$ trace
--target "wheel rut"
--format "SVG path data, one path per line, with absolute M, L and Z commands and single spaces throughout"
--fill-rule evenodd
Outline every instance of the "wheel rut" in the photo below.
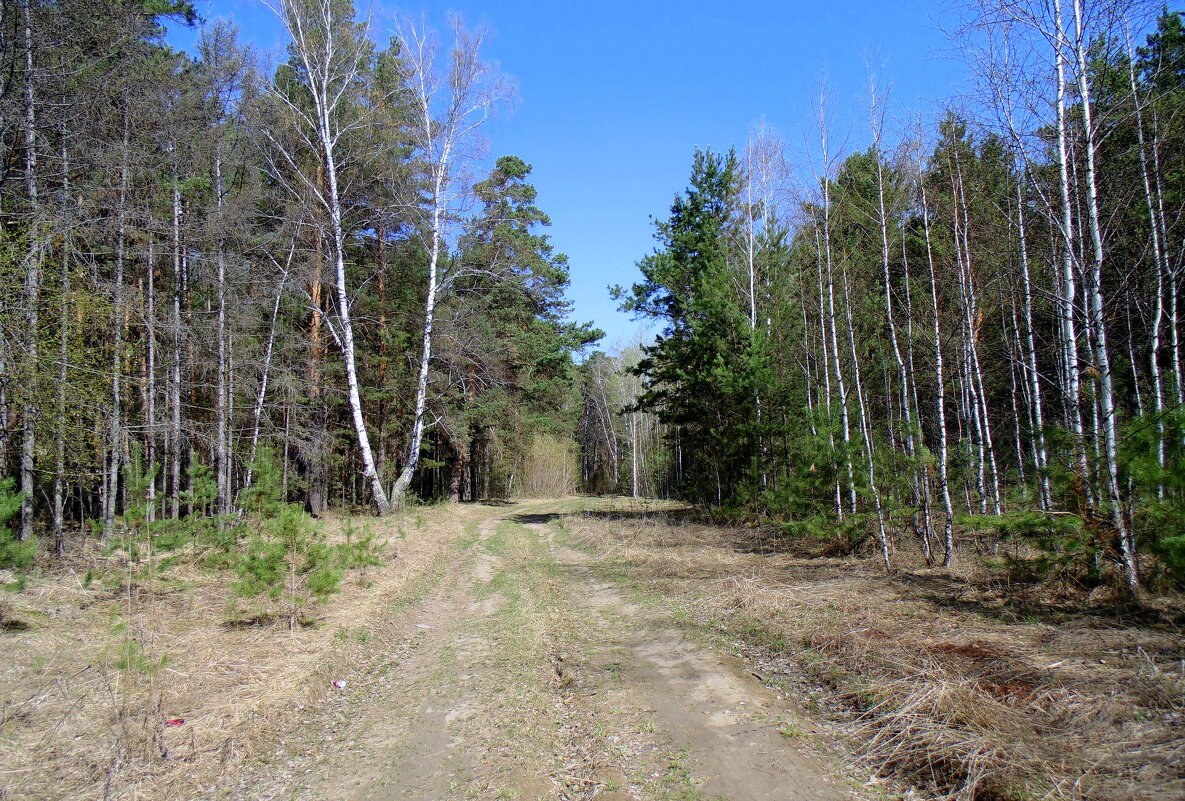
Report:
M 627 800 L 706 799 L 836 801 L 857 797 L 811 749 L 784 737 L 785 726 L 808 727 L 736 660 L 688 640 L 662 612 L 630 603 L 618 586 L 598 580 L 587 555 L 565 545 L 546 513 L 558 504 L 537 502 L 490 510 L 454 553 L 441 579 L 415 608 L 405 611 L 407 634 L 385 659 L 382 675 L 359 687 L 331 737 L 317 737 L 321 722 L 309 721 L 309 742 L 285 772 L 237 797 L 307 801 L 501 799 Z

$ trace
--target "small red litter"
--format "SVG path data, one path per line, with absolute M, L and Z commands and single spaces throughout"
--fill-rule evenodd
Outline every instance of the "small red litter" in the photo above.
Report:
M 183 725 L 185 722 L 185 720 L 181 718 L 176 718 L 168 720 L 164 723 L 165 727 L 177 727 Z

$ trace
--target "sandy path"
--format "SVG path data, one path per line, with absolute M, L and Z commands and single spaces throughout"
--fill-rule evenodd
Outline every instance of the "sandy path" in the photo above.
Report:
M 545 513 L 556 504 L 533 503 L 493 510 L 476 526 L 476 536 L 459 545 L 443 578 L 417 607 L 405 611 L 407 635 L 390 656 L 385 676 L 361 686 L 333 719 L 308 721 L 307 740 L 284 764 L 287 770 L 240 790 L 240 798 L 441 800 L 446 799 L 790 799 L 836 801 L 858 797 L 802 739 L 783 735 L 810 725 L 787 712 L 786 705 L 731 658 L 689 641 L 661 613 L 631 604 L 618 587 L 593 580 L 586 555 L 566 546 Z

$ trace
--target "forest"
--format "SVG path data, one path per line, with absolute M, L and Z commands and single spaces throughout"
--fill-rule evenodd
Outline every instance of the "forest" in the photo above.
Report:
M 515 83 L 490 57 L 490 29 L 428 16 L 383 19 L 349 0 L 263 0 L 287 43 L 272 53 L 192 0 L 0 0 L 0 675 L 0 799 L 222 798 L 642 799 L 781 798 L 976 801 L 1166 801 L 1183 796 L 1185 509 L 1185 12 L 1142 0 L 965 0 L 943 11 L 971 86 L 910 115 L 872 67 L 861 99 L 820 83 L 801 103 L 806 148 L 762 122 L 737 146 L 688 148 L 689 178 L 660 215 L 628 281 L 602 291 L 641 327 L 623 344 L 582 318 L 578 279 L 606 268 L 561 254 L 542 158 L 501 150 L 495 134 L 517 100 Z M 168 31 L 192 32 L 196 45 L 179 50 Z
M 280 495 L 318 515 L 331 504 L 368 505 L 382 515 L 411 495 L 460 499 L 509 495 L 534 482 L 525 456 L 532 450 L 566 452 L 579 410 L 573 355 L 600 335 L 590 326 L 568 322 L 567 260 L 551 248 L 526 161 L 512 154 L 488 160 L 481 127 L 513 97 L 513 85 L 481 58 L 481 36 L 455 24 L 444 46 L 435 32 L 409 26 L 382 49 L 348 2 L 283 2 L 274 9 L 293 39 L 285 58 L 271 73 L 225 20 L 204 25 L 194 57 L 163 44 L 164 24 L 198 24 L 189 2 L 5 2 L 3 6 L 3 298 L 0 307 L 0 459 L 7 497 L 20 493 L 7 560 L 43 531 L 60 555 L 75 532 L 95 531 L 109 540 L 133 507 L 151 523 L 193 518 L 237 520 L 261 454 L 280 465 Z
M 602 332 L 571 320 L 567 259 L 552 248 L 523 157 L 488 158 L 481 126 L 514 96 L 510 81 L 481 57 L 482 36 L 456 21 L 445 39 L 409 23 L 380 48 L 350 2 L 281 2 L 274 8 L 293 41 L 273 69 L 222 20 L 204 26 L 194 57 L 163 44 L 164 24 L 198 24 L 188 2 L 28 2 L 3 4 L 3 296 L 0 300 L 0 487 L 12 520 L 2 549 L 8 565 L 30 565 L 39 537 L 62 555 L 73 538 L 126 532 L 131 509 L 162 530 L 205 519 L 221 530 L 242 517 L 261 459 L 279 470 L 278 495 L 317 516 L 331 505 L 369 506 L 381 516 L 410 498 L 460 501 L 579 490 L 684 498 L 725 519 L 765 519 L 789 537 L 821 538 L 852 549 L 874 541 L 887 571 L 902 548 L 949 566 L 960 534 L 992 529 L 1041 552 L 1043 568 L 1093 586 L 1119 574 L 1131 591 L 1178 586 L 1185 576 L 1185 430 L 1180 301 L 1185 240 L 1185 34 L 1181 13 L 1138 3 L 978 3 L 965 8 L 963 36 L 977 82 L 974 102 L 902 125 L 871 78 L 864 150 L 836 151 L 825 89 L 815 99 L 817 160 L 794 166 L 778 134 L 759 127 L 740 150 L 695 152 L 688 186 L 655 225 L 655 251 L 639 260 L 640 281 L 612 289 L 622 308 L 659 324 L 658 336 L 616 353 L 590 350 Z
M 655 341 L 614 356 L 597 353 L 585 364 L 588 386 L 581 432 L 587 482 L 635 494 L 669 493 L 694 500 L 726 520 L 751 516 L 776 521 L 788 537 L 823 539 L 848 550 L 873 542 L 887 571 L 903 548 L 932 564 L 950 565 L 958 538 L 987 531 L 1039 554 L 1027 567 L 1088 589 L 1118 578 L 1131 590 L 1178 587 L 1185 576 L 1185 418 L 1182 414 L 1182 201 L 1185 38 L 1181 13 L 1136 3 L 981 3 L 969 7 L 961 34 L 977 81 L 975 101 L 947 109 L 938 119 L 892 124 L 889 104 L 873 75 L 867 91 L 865 149 L 837 153 L 825 89 L 815 97 L 817 159 L 806 165 L 789 165 L 786 144 L 768 128 L 755 129 L 742 149 L 696 152 L 688 186 L 655 225 L 655 250 L 639 262 L 640 281 L 613 290 L 624 308 L 661 326 Z

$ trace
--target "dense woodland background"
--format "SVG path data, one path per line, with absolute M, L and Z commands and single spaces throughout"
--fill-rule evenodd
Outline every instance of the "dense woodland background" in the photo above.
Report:
M 695 153 L 688 188 L 677 196 L 633 287 L 615 289 L 624 307 L 661 323 L 657 339 L 616 353 L 586 352 L 601 333 L 569 319 L 566 260 L 550 247 L 526 160 L 506 155 L 489 170 L 480 126 L 514 91 L 480 56 L 481 37 L 457 25 L 442 42 L 411 24 L 379 48 L 347 0 L 280 0 L 276 9 L 294 41 L 277 65 L 267 67 L 224 22 L 205 26 L 196 58 L 163 45 L 161 24 L 196 23 L 191 5 L 160 0 L 3 1 L 0 23 L 0 287 L 0 472 L 13 523 L 2 547 L 8 565 L 28 564 L 39 533 L 63 553 L 73 537 L 114 537 L 131 528 L 199 519 L 230 527 L 264 471 L 280 496 L 318 514 L 331 504 L 370 505 L 382 514 L 411 497 L 465 500 L 580 490 L 688 498 L 723 516 L 767 518 L 792 535 L 858 548 L 871 538 L 890 570 L 901 549 L 916 549 L 928 563 L 949 563 L 960 537 L 989 528 L 1026 544 L 1036 566 L 1089 586 L 1109 581 L 1166 589 L 1185 580 L 1185 425 L 1180 306 L 1185 248 L 1185 34 L 1181 14 L 1146 3 L 1061 0 L 972 4 L 960 34 L 980 82 L 968 103 L 931 120 L 893 121 L 889 99 L 871 81 L 865 150 L 836 152 L 826 91 L 818 96 L 817 160 L 794 167 L 776 134 L 758 129 L 740 151 Z
M 891 121 L 888 99 L 870 80 L 865 150 L 836 152 L 826 91 L 817 96 L 817 161 L 792 169 L 777 136 L 759 128 L 741 151 L 696 153 L 689 185 L 656 227 L 657 250 L 639 263 L 642 281 L 616 290 L 624 308 L 661 322 L 661 336 L 640 351 L 589 360 L 584 436 L 594 485 L 682 494 L 730 516 L 758 512 L 781 521 L 786 532 L 855 547 L 872 536 L 889 570 L 897 548 L 919 549 L 927 562 L 949 564 L 959 535 L 994 530 L 1039 556 L 1028 565 L 1090 587 L 1119 575 L 1132 587 L 1178 583 L 1185 577 L 1185 469 L 1181 326 L 1185 144 L 1185 33 L 1180 12 L 1127 2 L 984 2 L 966 8 L 959 36 L 979 80 L 974 97 L 935 120 Z M 619 404 L 631 409 L 608 436 L 609 411 Z
M 3 295 L 0 364 L 0 463 L 23 497 L 16 533 L 26 541 L 44 524 L 59 545 L 89 521 L 109 538 L 129 507 L 142 506 L 149 521 L 194 515 L 235 516 L 259 453 L 267 449 L 281 465 L 282 495 L 319 514 L 329 503 L 370 504 L 384 512 L 411 491 L 425 497 L 476 498 L 512 494 L 534 479 L 523 467 L 530 448 L 567 450 L 579 411 L 572 354 L 599 334 L 567 320 L 567 265 L 538 230 L 550 221 L 536 205 L 527 162 L 509 155 L 479 175 L 486 152 L 479 128 L 514 92 L 479 56 L 481 37 L 457 26 L 443 47 L 431 32 L 409 27 L 382 49 L 374 45 L 348 1 L 277 4 L 294 42 L 280 65 L 267 69 L 224 21 L 204 26 L 195 59 L 163 45 L 163 24 L 196 23 L 191 5 L 150 2 L 3 2 Z

